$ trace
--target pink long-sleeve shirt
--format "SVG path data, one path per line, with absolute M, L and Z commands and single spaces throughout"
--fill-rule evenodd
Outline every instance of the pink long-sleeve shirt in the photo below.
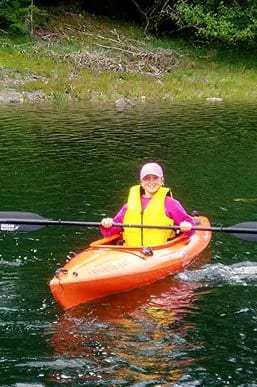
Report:
M 166 195 L 165 202 L 165 212 L 168 217 L 174 220 L 174 225 L 179 225 L 183 221 L 187 221 L 194 225 L 195 225 L 195 222 L 191 216 L 187 214 L 187 213 L 179 201 Z M 107 228 L 101 226 L 100 229 L 101 232 L 104 237 L 108 237 L 116 233 L 123 232 L 121 227 L 113 227 Z M 113 220 L 114 223 L 123 223 L 123 220 L 128 207 L 126 203 L 114 217 Z M 144 210 L 148 204 L 151 199 L 142 195 L 141 200 L 142 209 Z M 191 234 L 195 231 L 189 231 L 189 234 Z

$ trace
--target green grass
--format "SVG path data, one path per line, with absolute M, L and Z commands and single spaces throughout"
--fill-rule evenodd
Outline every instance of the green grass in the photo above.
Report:
M 136 26 L 86 14 L 76 15 L 70 13 L 51 16 L 49 24 L 42 29 L 37 31 L 33 40 L 21 39 L 12 40 L 5 35 L 0 38 L 0 81 L 5 88 L 13 87 L 13 80 L 19 81 L 14 84 L 17 90 L 30 92 L 40 90 L 52 97 L 53 101 L 64 102 L 71 101 L 114 101 L 119 98 L 123 97 L 135 100 L 157 101 L 192 100 L 205 99 L 211 97 L 219 97 L 230 100 L 255 99 L 257 95 L 257 70 L 256 53 L 237 49 L 230 49 L 204 46 L 194 47 L 188 41 L 180 39 L 158 39 L 152 36 L 145 36 L 144 31 Z M 161 49 L 161 58 L 158 66 L 162 67 L 162 62 L 169 61 L 168 55 L 173 51 L 176 64 L 168 71 L 163 71 L 159 74 L 150 74 L 142 70 L 123 72 L 112 71 L 112 63 L 101 71 L 98 65 L 110 60 L 116 63 L 125 58 L 127 64 L 133 66 L 136 62 L 137 53 L 145 54 L 150 52 L 155 53 L 157 49 Z M 99 55 L 94 68 L 94 60 L 89 67 L 86 60 L 82 64 L 81 59 L 85 53 Z M 127 51 L 131 49 L 136 54 L 128 56 Z

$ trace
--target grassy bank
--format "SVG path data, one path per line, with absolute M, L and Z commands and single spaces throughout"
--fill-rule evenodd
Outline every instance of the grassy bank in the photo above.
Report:
M 71 13 L 52 15 L 49 23 L 42 29 L 36 31 L 32 41 L 14 41 L 3 35 L 0 40 L 0 81 L 2 90 L 14 89 L 19 92 L 31 92 L 40 91 L 46 100 L 64 103 L 70 101 L 115 101 L 120 98 L 126 98 L 135 101 L 168 101 L 193 99 L 197 100 L 215 97 L 225 99 L 255 99 L 257 95 L 257 65 L 254 53 L 228 49 L 200 48 L 194 47 L 185 41 L 173 39 L 159 39 L 149 36 L 145 36 L 143 31 L 136 26 L 123 24 L 102 18 L 98 18 L 91 15 L 75 15 Z

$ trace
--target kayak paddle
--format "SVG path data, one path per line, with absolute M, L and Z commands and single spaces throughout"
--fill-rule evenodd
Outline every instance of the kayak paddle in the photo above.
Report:
M 70 226 L 93 227 L 97 227 L 101 226 L 101 222 L 72 221 L 62 220 L 55 220 L 44 218 L 42 216 L 29 212 L 11 212 L 5 211 L 0 213 L 0 232 L 29 232 L 38 230 L 46 226 Z M 203 227 L 193 226 L 192 230 L 204 231 L 221 232 L 229 233 L 242 240 L 253 242 L 257 242 L 257 222 L 251 221 L 241 223 L 228 227 L 221 226 Z M 144 228 L 159 229 L 165 229 L 180 230 L 179 226 L 144 225 L 140 224 L 132 224 L 114 223 L 113 226 L 120 227 Z

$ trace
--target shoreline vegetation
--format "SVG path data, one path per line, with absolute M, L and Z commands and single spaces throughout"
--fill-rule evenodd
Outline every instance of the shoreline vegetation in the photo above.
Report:
M 104 103 L 109 102 L 122 106 L 151 102 L 175 102 L 189 100 L 206 100 L 218 102 L 228 100 L 255 100 L 257 96 L 257 73 L 256 52 L 235 48 L 213 47 L 201 44 L 197 46 L 182 39 L 146 36 L 143 30 L 135 25 L 87 14 L 77 14 L 63 11 L 52 14 L 44 28 L 35 30 L 33 38 L 28 40 L 14 40 L 3 34 L 0 38 L 0 104 L 40 103 L 61 104 L 76 102 Z

